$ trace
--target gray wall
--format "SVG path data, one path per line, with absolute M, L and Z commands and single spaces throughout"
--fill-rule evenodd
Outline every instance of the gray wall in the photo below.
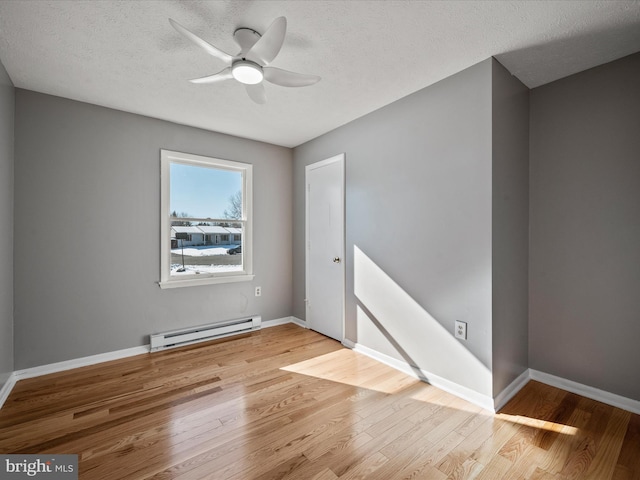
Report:
M 18 89 L 16 94 L 15 149 L 15 368 L 19 369 L 146 344 L 150 333 L 259 313 L 267 320 L 291 315 L 292 150 Z M 156 283 L 159 279 L 159 248 L 160 148 L 252 163 L 254 167 L 254 282 L 161 290 Z M 253 288 L 259 285 L 264 290 L 261 298 L 254 297 Z
M 638 349 L 640 329 L 640 53 L 531 90 L 531 176 L 530 319 L 530 366 L 536 369 L 640 401 L 640 365 Z
M 1 62 L 0 64 L 0 224 L 2 228 L 2 235 L 0 235 L 0 389 L 14 369 L 13 364 L 13 220 L 14 163 L 14 87 Z
M 492 394 L 491 374 L 492 208 L 491 94 L 492 60 L 490 59 L 457 74 L 294 149 L 294 315 L 304 319 L 304 166 L 342 152 L 346 152 L 346 258 L 347 280 L 346 305 L 346 338 L 367 347 L 410 363 L 488 396 Z M 455 319 L 468 322 L 469 339 L 465 343 L 453 338 Z
M 528 305 L 529 169 L 529 89 L 494 59 L 492 91 L 493 199 L 492 205 L 493 299 L 492 311 L 493 391 L 496 396 L 528 368 Z
M 145 344 L 148 333 L 259 312 L 267 320 L 292 314 L 304 320 L 304 166 L 342 152 L 347 153 L 347 338 L 391 356 L 402 359 L 486 395 L 497 394 L 527 366 L 640 401 L 636 339 L 640 338 L 640 221 L 640 88 L 640 53 L 533 90 L 530 96 L 530 180 L 527 184 L 525 88 L 494 60 L 486 61 L 301 146 L 291 150 L 31 92 L 15 89 L 15 156 L 14 151 L 14 89 L 4 69 L 0 67 L 0 223 L 14 225 L 15 246 L 10 235 L 0 236 L 0 385 L 13 370 Z M 255 170 L 255 282 L 159 290 L 159 148 L 252 162 Z M 469 340 L 463 343 L 451 337 L 455 318 L 469 322 Z M 528 340 L 526 327 L 527 207 L 530 219 Z M 375 288 L 390 292 L 391 306 L 376 303 Z M 446 349 L 446 358 L 434 358 L 430 352 Z M 263 297 L 252 296 L 255 285 L 263 286 Z

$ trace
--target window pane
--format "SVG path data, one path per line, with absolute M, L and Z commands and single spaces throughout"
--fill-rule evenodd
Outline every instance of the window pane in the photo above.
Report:
M 170 211 L 173 216 L 203 218 L 221 218 L 242 219 L 242 172 L 203 166 L 186 165 L 172 162 L 170 166 Z
M 161 154 L 161 232 L 160 288 L 169 288 L 221 283 L 248 281 L 253 278 L 252 261 L 252 164 L 170 151 L 162 149 Z
M 243 271 L 243 261 L 241 237 L 243 229 L 242 223 L 214 223 L 175 221 L 171 228 L 171 276 L 179 276 Z

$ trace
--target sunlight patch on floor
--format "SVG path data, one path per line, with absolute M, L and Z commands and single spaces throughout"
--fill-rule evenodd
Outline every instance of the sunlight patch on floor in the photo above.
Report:
M 538 429 L 569 435 L 576 435 L 578 432 L 578 428 L 567 425 L 552 422 L 524 416 L 503 414 L 497 414 L 496 418 L 517 424 L 529 426 Z
M 333 352 L 281 368 L 283 370 L 336 382 L 386 393 L 395 393 L 409 386 L 421 383 L 419 380 L 370 358 L 348 349 Z

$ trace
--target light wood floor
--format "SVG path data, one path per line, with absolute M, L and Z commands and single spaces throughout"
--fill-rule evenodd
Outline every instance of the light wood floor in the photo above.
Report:
M 74 453 L 80 456 L 80 479 L 318 479 L 518 479 L 556 480 L 565 479 L 623 480 L 640 479 L 640 416 L 531 381 L 497 416 L 342 347 L 338 342 L 290 324 L 228 339 L 116 361 L 18 382 L 0 413 L 0 453 Z

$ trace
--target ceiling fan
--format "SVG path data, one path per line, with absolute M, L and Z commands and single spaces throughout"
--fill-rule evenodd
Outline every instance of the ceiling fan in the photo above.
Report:
M 275 19 L 263 35 L 252 29 L 243 27 L 236 29 L 233 35 L 234 39 L 241 49 L 237 55 L 231 55 L 208 43 L 172 19 L 169 19 L 170 24 L 181 34 L 202 48 L 211 55 L 227 63 L 227 67 L 214 74 L 190 80 L 190 82 L 198 84 L 207 84 L 232 79 L 244 84 L 249 97 L 257 103 L 262 104 L 266 103 L 266 94 L 263 82 L 265 80 L 276 85 L 287 87 L 300 87 L 315 84 L 320 80 L 320 76 L 297 73 L 269 66 L 278 54 L 283 44 L 286 32 L 286 17 L 280 17 Z

